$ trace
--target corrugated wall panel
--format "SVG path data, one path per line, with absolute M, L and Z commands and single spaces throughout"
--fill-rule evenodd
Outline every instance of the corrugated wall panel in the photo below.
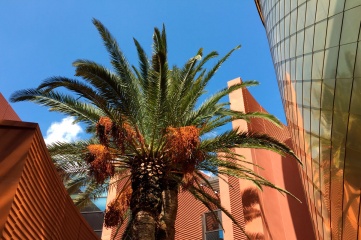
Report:
M 0 141 L 3 147 L 13 143 L 20 142 L 19 138 L 23 137 L 27 141 L 31 140 L 29 147 L 23 146 L 13 150 L 19 152 L 26 158 L 16 159 L 12 158 L 10 153 L 1 159 L 1 163 L 5 166 L 14 161 L 24 161 L 24 165 L 20 170 L 21 175 L 17 184 L 16 191 L 12 197 L 11 207 L 4 225 L 0 222 L 0 227 L 4 226 L 1 230 L 0 239 L 71 239 L 99 239 L 76 208 L 67 193 L 58 175 L 47 151 L 39 129 L 37 125 L 28 123 L 5 121 L 0 122 Z M 5 179 L 6 175 L 0 176 Z M 25 132 L 29 134 L 22 134 Z M 10 178 L 14 176 L 8 176 Z

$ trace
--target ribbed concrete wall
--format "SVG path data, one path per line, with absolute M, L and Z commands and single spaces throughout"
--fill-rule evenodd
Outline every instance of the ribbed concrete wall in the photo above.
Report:
M 37 124 L 11 121 L 0 121 L 0 210 L 0 239 L 57 239 L 61 240 L 66 239 L 99 239 L 86 222 L 74 205 L 71 199 L 68 195 L 59 177 L 47 151 L 45 144 Z

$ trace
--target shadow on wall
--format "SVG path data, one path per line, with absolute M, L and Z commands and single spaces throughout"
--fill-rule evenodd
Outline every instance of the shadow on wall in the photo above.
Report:
M 251 187 L 250 188 L 246 188 L 242 193 L 242 197 L 243 209 L 245 224 L 245 231 L 248 236 L 250 240 L 264 240 L 265 238 L 263 233 L 257 231 L 257 227 L 253 227 L 253 225 L 259 226 L 259 221 L 263 222 L 262 215 L 260 201 L 257 188 Z

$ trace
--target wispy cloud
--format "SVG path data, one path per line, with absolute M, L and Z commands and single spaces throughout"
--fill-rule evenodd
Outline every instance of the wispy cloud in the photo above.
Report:
M 74 118 L 75 117 L 65 117 L 67 118 L 63 118 L 61 122 L 53 122 L 49 128 L 48 128 L 45 139 L 44 139 L 46 144 L 50 144 L 58 141 L 65 142 L 69 142 L 77 140 L 79 138 L 78 135 L 79 133 L 84 132 L 79 124 L 73 124 Z

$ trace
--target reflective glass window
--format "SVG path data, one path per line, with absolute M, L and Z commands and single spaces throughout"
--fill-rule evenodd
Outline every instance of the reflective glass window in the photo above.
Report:
M 357 41 L 359 33 L 361 18 L 361 6 L 354 8 L 344 12 L 344 18 L 342 27 L 342 31 L 341 44 L 345 44 Z
M 296 59 L 296 80 L 298 81 L 302 81 L 303 79 L 302 72 L 303 74 L 303 57 L 301 56 L 297 58 Z
M 354 7 L 359 6 L 361 5 L 361 4 L 360 0 L 346 0 L 345 10 L 347 10 Z
M 361 78 L 355 78 L 353 83 L 352 92 L 352 97 L 350 109 L 351 114 L 356 114 L 361 115 Z
M 316 13 L 316 5 L 317 1 L 307 1 L 307 7 L 306 16 L 305 27 L 307 27 L 314 24 Z
M 357 44 L 355 43 L 351 43 L 353 44 L 349 44 L 341 46 L 340 47 L 338 62 L 337 74 L 337 78 L 349 78 L 353 77 L 354 64 Z
M 314 49 L 312 50 L 316 51 L 319 50 L 324 49 L 325 43 L 324 38 L 325 40 L 326 35 L 327 21 L 323 21 L 318 23 L 315 25 L 315 34 Z
M 285 14 L 288 14 L 290 11 L 290 1 L 284 1 L 285 5 Z
M 321 86 L 322 82 L 321 81 L 313 80 L 311 86 L 311 107 L 316 108 L 320 108 L 321 106 L 320 102 L 321 96 Z
M 304 3 L 303 5 L 298 7 L 298 16 L 297 27 L 297 31 L 302 30 L 300 29 L 304 29 L 305 23 L 306 6 Z
M 324 56 L 324 52 L 322 51 L 314 53 L 313 57 L 312 66 L 312 79 L 322 79 L 322 72 Z
M 291 36 L 290 39 L 290 58 L 294 58 L 296 53 L 296 36 L 295 34 Z
M 304 51 L 303 53 L 304 41 L 304 31 L 299 31 L 297 34 L 297 43 L 296 52 L 296 56 L 300 56 L 303 55 Z
M 334 107 L 335 110 L 344 112 L 348 112 L 351 94 L 351 90 L 353 79 L 351 78 L 347 78 L 349 79 L 336 79 L 336 83 Z
M 309 53 L 313 51 L 314 32 L 314 27 L 313 25 L 305 29 L 305 35 L 304 52 L 305 54 Z
M 359 42 L 357 52 L 356 51 L 357 56 L 355 66 L 356 66 L 354 70 L 354 77 L 358 77 L 357 78 L 361 77 L 361 66 L 360 68 L 361 64 L 361 45 Z
M 290 34 L 290 15 L 288 15 L 284 18 L 285 28 L 285 37 L 287 38 Z
M 333 47 L 339 45 L 340 35 L 341 37 L 341 32 L 342 20 L 343 14 L 341 13 L 342 14 L 338 14 L 332 17 L 328 20 L 327 32 L 326 43 L 325 48 L 328 48 Z
M 329 11 L 329 16 L 332 16 L 339 13 L 343 11 L 344 5 L 345 0 L 330 0 Z
M 303 80 L 311 80 L 312 63 L 312 54 L 308 54 L 304 56 L 303 67 Z
M 317 3 L 316 21 L 317 22 L 318 22 L 326 18 L 327 18 L 328 14 L 329 2 L 329 0 L 318 0 Z
M 359 141 L 361 134 L 361 115 L 351 114 L 350 113 L 349 123 L 348 134 L 347 145 L 346 145 L 348 149 L 352 149 L 356 151 L 361 151 L 361 144 L 360 146 Z M 359 163 L 354 163 L 350 162 L 349 164 L 356 165 L 354 166 L 361 164 L 361 161 L 357 162 Z M 361 155 L 361 154 L 357 157 L 359 158 Z
M 292 10 L 290 17 L 291 17 L 290 30 L 290 34 L 294 34 L 296 32 L 297 20 L 297 12 L 295 9 L 293 12 Z
M 331 110 L 333 109 L 334 91 L 335 83 L 335 79 L 324 79 L 323 82 L 322 87 L 321 104 L 321 108 L 325 110 Z
M 336 77 L 336 70 L 337 64 L 338 52 L 339 48 L 338 47 L 335 47 L 325 50 L 325 54 L 323 72 L 323 78 L 326 79 L 331 79 Z
M 320 114 L 320 110 L 318 109 L 312 109 L 311 112 L 311 121 L 310 119 L 311 125 L 311 132 L 316 135 L 319 135 L 319 130 L 320 130 L 319 126 Z M 318 141 L 317 144 L 312 146 L 313 150 L 317 151 L 317 155 L 316 157 L 313 153 L 312 156 L 314 158 L 318 157 L 318 151 L 319 153 L 318 145 Z
M 309 107 L 305 107 L 304 106 L 303 111 L 304 130 L 308 132 L 311 132 L 310 115 L 310 111 Z M 308 137 L 307 141 L 307 145 L 306 147 L 308 155 L 310 152 L 310 148 L 311 148 L 310 144 L 310 140 Z
M 326 145 L 323 146 L 327 149 L 322 149 L 325 150 L 330 149 L 331 147 L 331 142 L 327 142 L 331 140 L 331 135 L 332 117 L 332 112 L 329 110 L 322 109 L 321 111 L 321 115 L 320 124 L 321 124 L 320 129 L 320 136 L 323 140 L 324 142 L 327 141 Z M 323 154 L 323 151 L 322 152 Z

